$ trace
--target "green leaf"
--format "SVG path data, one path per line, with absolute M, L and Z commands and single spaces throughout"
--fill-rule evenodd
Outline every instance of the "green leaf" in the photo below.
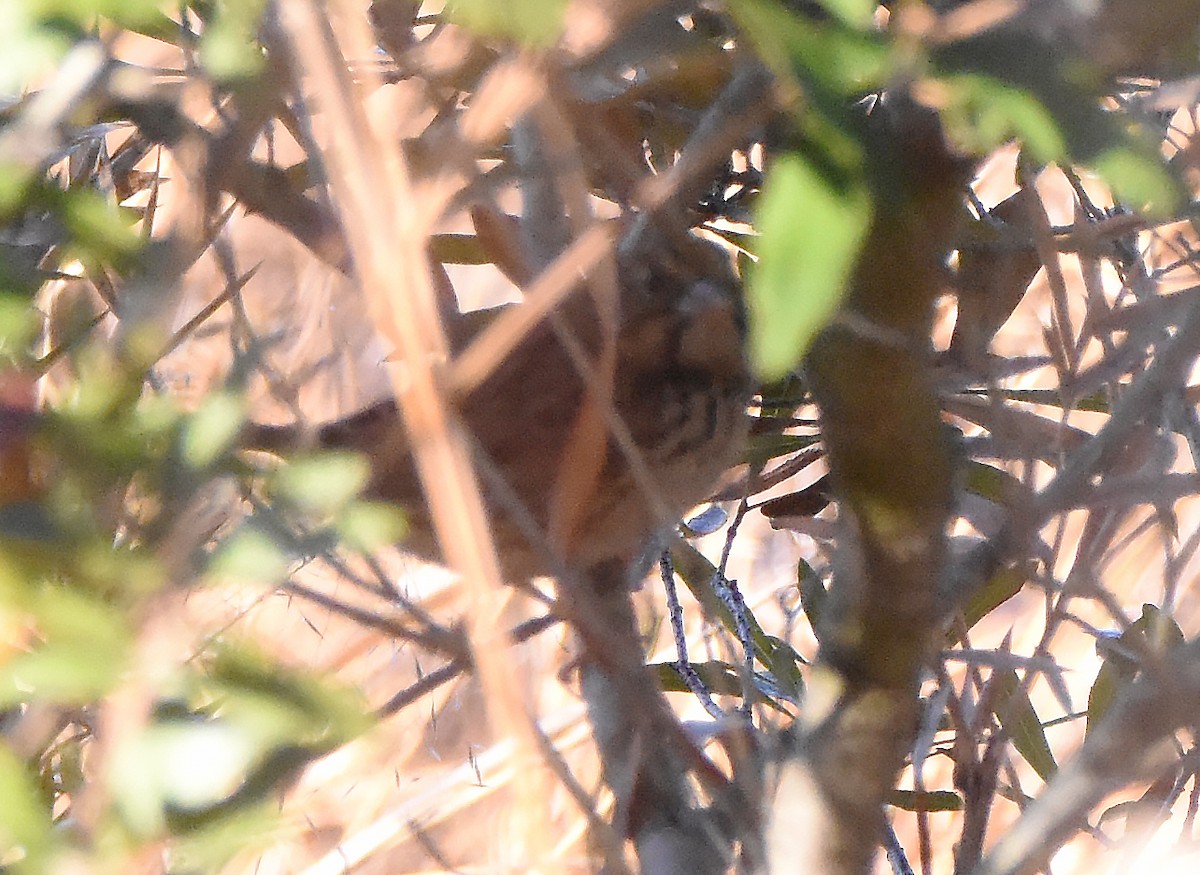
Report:
M 996 700 L 999 704 L 994 713 L 1012 741 L 1014 747 L 1044 781 L 1049 781 L 1057 769 L 1057 764 L 1045 735 L 1044 728 L 1016 672 L 1012 669 L 996 670 L 990 682 L 996 686 Z
M 760 377 L 775 380 L 793 368 L 803 357 L 815 336 L 836 311 L 852 272 L 871 219 L 872 201 L 862 180 L 837 182 L 807 157 L 795 151 L 779 158 L 770 170 L 759 201 L 756 222 L 760 235 L 757 250 L 759 261 L 750 276 L 747 289 L 751 358 Z
M 699 601 L 708 615 L 717 617 L 721 623 L 732 635 L 737 636 L 737 625 L 728 608 L 715 592 L 712 584 L 717 568 L 694 547 L 686 541 L 679 540 L 672 546 L 671 555 L 676 571 L 694 597 Z M 762 664 L 772 669 L 776 652 L 781 642 L 765 633 L 752 613 L 747 609 L 746 619 L 749 626 L 756 656 Z
M 194 819 L 174 818 L 185 822 L 174 824 L 176 835 L 171 845 L 171 860 L 174 872 L 226 872 L 229 860 L 236 855 L 253 855 L 255 850 L 264 853 L 280 841 L 288 841 L 294 833 L 294 826 L 280 809 L 278 802 L 269 799 L 251 806 L 240 804 L 220 813 L 227 816 Z
M 444 264 L 473 265 L 492 264 L 492 259 L 488 252 L 476 235 L 468 234 L 442 233 L 429 236 L 429 245 L 431 257 L 436 261 Z
M 30 3 L 13 0 L 0 0 L 0 19 L 5 23 L 0 29 L 0 95 L 18 95 L 29 89 L 54 71 L 59 61 L 70 47 L 70 40 L 65 34 L 43 27 L 36 17 Z M 12 168 L 2 167 L 0 173 L 0 212 L 6 202 L 4 189 L 7 182 L 12 180 Z
M 965 389 L 960 394 L 967 396 L 981 397 L 996 396 L 1015 401 L 1081 411 L 1107 413 L 1111 413 L 1111 402 L 1103 390 L 1091 394 L 1077 399 L 1065 399 L 1059 391 L 1054 389 L 1008 389 L 999 387 L 980 389 Z
M 217 392 L 208 396 L 187 422 L 183 434 L 181 453 L 184 462 L 194 468 L 203 469 L 210 465 L 232 446 L 245 420 L 245 406 L 242 397 L 223 392 Z
M 1136 668 L 1128 664 L 1128 660 L 1116 659 L 1106 659 L 1102 664 L 1092 685 L 1089 689 L 1088 697 L 1085 736 L 1091 733 L 1116 700 L 1118 693 L 1128 685 L 1136 674 Z
M 15 351 L 21 350 L 33 341 L 40 329 L 40 319 L 34 320 L 36 312 L 25 295 L 9 293 L 0 293 L 0 353 L 10 354 Z M 0 177 L 5 172 L 0 167 Z
M 888 804 L 907 811 L 941 812 L 962 810 L 963 802 L 960 796 L 952 791 L 928 791 L 920 792 L 909 790 L 894 789 L 889 792 L 887 800 Z
M 1014 138 L 1021 140 L 1023 149 L 1038 163 L 1047 163 L 1065 159 L 1068 150 L 1067 143 L 1054 116 L 1034 94 L 990 76 L 971 74 L 947 76 L 940 84 L 946 89 L 942 117 L 951 138 L 969 151 L 982 154 Z
M 263 69 L 265 62 L 263 52 L 256 39 L 263 6 L 262 0 L 233 0 L 217 5 L 217 14 L 207 21 L 200 41 L 200 57 L 204 66 L 217 80 L 227 82 L 249 79 Z
M 774 431 L 751 436 L 745 454 L 745 460 L 752 465 L 762 465 L 774 458 L 789 455 L 820 443 L 820 437 L 815 435 L 790 435 Z
M 0 744 L 0 852 L 4 856 L 3 869 L 14 873 L 51 871 L 42 863 L 51 848 L 52 836 L 49 813 L 25 764 L 6 746 Z
M 802 607 L 815 634 L 818 629 L 824 606 L 828 600 L 828 592 L 818 573 L 802 558 L 798 561 L 797 574 L 797 581 Z
M 949 88 L 942 114 L 945 122 L 962 109 L 973 115 L 985 130 L 986 138 L 975 141 L 978 145 L 1003 143 L 1004 127 L 1010 126 L 1009 136 L 1023 138 L 1026 152 L 1036 160 L 1089 159 L 1122 138 L 1123 132 L 1113 113 L 1105 111 L 1099 103 L 1107 85 L 1092 67 L 1033 35 L 1014 29 L 993 28 L 931 50 L 931 61 L 946 74 L 940 82 Z
M 738 670 L 730 664 L 719 661 L 700 662 L 689 663 L 692 669 L 706 688 L 714 694 L 727 695 L 741 697 L 743 690 Z M 648 667 L 655 673 L 663 690 L 667 692 L 689 693 L 690 691 L 676 663 L 652 663 Z
M 370 464 L 363 455 L 347 452 L 323 452 L 307 457 L 298 457 L 277 471 L 272 481 L 273 489 L 307 511 L 314 513 L 330 513 L 343 507 L 365 487 L 370 477 Z
M 140 26 L 160 18 L 160 0 L 37 0 L 37 2 L 22 4 L 32 7 L 43 20 L 49 23 L 66 20 L 86 28 L 92 25 L 96 16 L 104 17 L 124 27 Z
M 1146 636 L 1148 645 L 1158 653 L 1169 653 L 1185 643 L 1185 636 L 1177 623 L 1171 615 L 1154 604 L 1143 604 L 1142 614 L 1131 628 Z
M 368 729 L 372 721 L 359 694 L 301 671 L 291 670 L 247 647 L 223 644 L 210 657 L 203 673 L 179 673 L 174 698 L 160 705 L 146 729 L 117 748 L 108 776 L 112 793 L 127 824 L 139 835 L 150 837 L 168 830 L 193 835 L 200 829 L 221 829 L 221 824 L 261 815 L 280 783 L 293 777 L 297 770 Z
M 1018 480 L 1009 473 L 990 465 L 970 459 L 966 466 L 966 480 L 965 487 L 967 491 L 994 503 L 1001 504 L 1005 503 L 1007 487 L 1012 484 L 1020 485 Z
M 1023 150 L 1037 162 L 1072 161 L 1096 168 L 1120 199 L 1142 212 L 1165 216 L 1175 212 L 1184 196 L 1182 186 L 1168 173 L 1159 148 L 1161 137 L 1127 123 L 1130 115 L 1107 111 L 1100 101 L 1110 87 L 1098 68 L 1030 34 L 1016 30 L 996 28 L 933 49 L 932 60 L 946 75 L 934 82 L 946 91 L 941 97 L 943 121 L 956 139 L 980 154 L 1010 138 L 1020 138 Z
M 1185 638 L 1180 628 L 1171 616 L 1154 605 L 1144 604 L 1141 616 L 1116 639 L 1102 638 L 1097 642 L 1097 649 L 1105 659 L 1089 692 L 1085 735 L 1091 732 L 1111 707 L 1120 693 L 1131 684 L 1141 670 L 1137 655 L 1146 651 L 1162 654 L 1168 653 L 1185 643 Z
M 1028 577 L 1027 568 L 1018 565 L 1004 568 L 994 574 L 983 587 L 970 598 L 963 609 L 965 626 L 969 630 L 984 617 L 1019 593 Z M 956 633 L 950 631 L 948 644 L 952 646 L 961 640 Z
M 725 662 L 717 661 L 689 663 L 705 689 L 714 694 L 732 696 L 742 698 L 744 690 L 738 668 Z M 658 679 L 661 689 L 666 692 L 692 693 L 675 662 L 670 663 L 653 663 L 648 666 Z M 775 710 L 785 714 L 784 707 L 770 695 L 763 695 L 760 701 Z M 785 692 L 794 702 L 797 698 L 790 689 Z M 800 686 L 789 681 L 789 685 L 794 689 L 798 690 Z M 774 676 L 775 681 L 779 680 L 778 676 Z
M 89 256 L 120 265 L 127 265 L 132 257 L 142 250 L 145 241 L 132 227 L 133 214 L 118 208 L 101 193 L 84 189 L 77 189 L 63 195 L 62 219 L 74 244 L 82 248 Z
M 30 606 L 31 618 L 41 640 L 27 651 L 14 656 L 0 666 L 0 708 L 26 700 L 31 696 L 47 701 L 83 704 L 107 693 L 117 681 L 126 665 L 131 639 L 126 620 L 120 611 L 89 594 L 59 586 L 49 586 L 33 596 Z
M 273 584 L 286 578 L 291 561 L 283 549 L 266 533 L 252 524 L 247 524 L 233 534 L 223 542 L 210 566 L 210 574 L 219 577 L 225 576 Z
M 250 732 L 261 746 L 298 745 L 328 749 L 349 740 L 368 728 L 370 721 L 360 695 L 355 691 L 305 672 L 286 669 L 247 646 L 222 648 L 211 667 L 208 681 L 210 691 L 219 702 L 222 717 Z
M 138 735 L 126 738 L 116 749 L 110 769 L 109 778 L 114 799 L 126 822 L 136 834 L 149 837 L 160 833 L 166 827 L 166 813 L 169 808 L 196 809 L 217 804 L 235 792 L 256 760 L 261 756 L 261 745 L 243 729 L 225 720 L 196 715 L 188 719 L 175 719 L 154 722 Z
M 1112 188 L 1118 200 L 1129 205 L 1137 211 L 1159 217 L 1169 216 L 1179 207 L 1182 195 L 1180 186 L 1167 170 L 1160 156 L 1149 149 L 1139 149 L 1129 145 L 1121 145 L 1106 149 L 1090 163 Z
M 892 63 L 889 45 L 870 27 L 874 9 L 859 0 L 828 0 L 824 3 L 838 20 L 820 21 L 786 8 L 773 0 L 740 0 L 728 8 L 741 29 L 749 38 L 766 64 L 784 79 L 806 84 L 824 101 L 833 96 L 856 97 L 880 87 L 886 82 Z
M 481 35 L 510 39 L 532 46 L 550 46 L 560 37 L 567 0 L 510 0 L 500 3 L 490 0 L 451 0 L 446 5 L 445 13 L 448 18 Z
M 803 692 L 804 680 L 799 666 L 807 664 L 805 659 L 788 643 L 774 636 L 766 636 L 770 644 L 766 665 L 771 675 L 783 694 L 793 701 L 801 701 Z
M 79 584 L 88 586 L 115 606 L 126 606 L 133 600 L 143 598 L 158 590 L 166 581 L 166 575 L 159 557 L 151 551 L 135 545 L 114 549 L 111 544 L 99 539 L 93 539 L 74 548 L 74 559 L 78 566 L 77 576 Z
M 819 0 L 820 4 L 833 15 L 845 23 L 860 28 L 872 27 L 876 4 L 873 0 Z
M 353 501 L 339 515 L 335 525 L 339 534 L 349 547 L 365 552 L 370 552 L 402 541 L 407 531 L 407 526 L 402 512 L 394 505 L 381 502 Z

